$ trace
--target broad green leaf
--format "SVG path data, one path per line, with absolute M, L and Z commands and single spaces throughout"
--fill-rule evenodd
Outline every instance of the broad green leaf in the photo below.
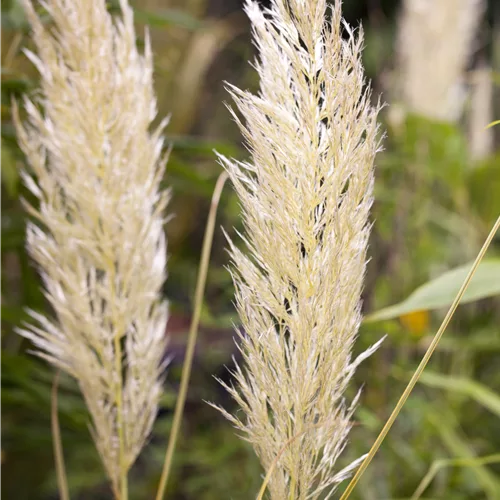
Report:
M 421 374 L 420 382 L 427 386 L 451 391 L 467 395 L 486 408 L 495 414 L 500 418 L 500 395 L 496 393 L 487 387 L 475 381 L 468 378 L 451 376 L 425 371 Z
M 437 278 L 430 281 L 419 287 L 406 299 L 399 303 L 380 310 L 366 317 L 366 321 L 377 321 L 395 318 L 413 311 L 430 310 L 449 306 L 453 301 L 473 264 L 470 263 L 446 272 Z M 500 258 L 486 259 L 480 264 L 460 303 L 466 303 L 500 294 Z

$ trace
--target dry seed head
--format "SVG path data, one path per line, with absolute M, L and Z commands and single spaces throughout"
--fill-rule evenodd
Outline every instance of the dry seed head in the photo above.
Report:
M 36 222 L 29 222 L 27 230 L 27 246 L 42 275 L 46 296 L 55 313 L 53 320 L 33 312 L 33 322 L 19 332 L 34 342 L 40 356 L 75 377 L 79 384 L 91 415 L 93 435 L 107 472 L 116 490 L 119 476 L 119 434 L 122 434 L 124 462 L 127 469 L 132 465 L 151 430 L 161 393 L 167 304 L 159 299 L 166 274 L 166 242 L 163 226 L 168 194 L 159 188 L 167 158 L 163 158 L 161 133 L 164 123 L 151 133 L 150 126 L 156 115 L 151 48 L 147 36 L 144 55 L 137 52 L 132 10 L 126 0 L 120 0 L 121 18 L 114 21 L 107 11 L 105 0 L 49 0 L 41 4 L 51 17 L 52 25 L 43 25 L 32 4 L 26 0 L 24 4 L 33 33 L 37 53 L 26 52 L 41 74 L 41 91 L 33 101 L 24 99 L 27 121 L 23 124 L 15 111 L 19 142 L 32 170 L 23 174 L 26 185 L 38 200 L 40 208 L 27 207 Z
M 286 443 L 294 437 L 279 460 L 269 486 L 272 499 L 314 499 L 331 495 L 336 485 L 348 475 L 357 462 L 335 474 L 336 462 L 344 447 L 355 402 L 346 406 L 343 393 L 359 362 L 374 351 L 375 346 L 353 361 L 352 349 L 361 320 L 360 299 L 365 270 L 366 250 L 369 232 L 368 216 L 372 202 L 374 158 L 380 144 L 377 121 L 379 106 L 372 106 L 361 63 L 362 31 L 356 36 L 341 16 L 341 1 L 334 1 L 329 22 L 326 1 L 273 0 L 269 9 L 262 11 L 255 2 L 247 1 L 246 6 L 259 56 L 256 66 L 261 81 L 257 96 L 230 85 L 229 90 L 244 121 L 234 112 L 252 157 L 248 163 L 219 157 L 231 178 L 242 204 L 246 234 L 243 238 L 249 252 L 245 254 L 231 242 L 232 271 L 236 289 L 236 303 L 242 325 L 239 342 L 245 366 L 235 368 L 236 387 L 226 387 L 244 411 L 241 417 L 224 413 L 252 444 L 266 472 Z
M 486 128 L 490 123 L 494 121 L 494 87 L 492 69 L 484 65 L 471 74 L 471 100 L 468 112 L 468 125 L 470 149 L 472 158 L 477 161 L 483 160 L 493 153 L 494 149 L 494 130 L 492 127 Z
M 466 95 L 466 89 L 464 83 L 464 74 L 474 48 L 473 44 L 485 5 L 484 0 L 404 0 L 397 44 L 399 54 L 398 83 L 402 100 L 409 110 L 432 119 L 456 122 L 461 116 Z

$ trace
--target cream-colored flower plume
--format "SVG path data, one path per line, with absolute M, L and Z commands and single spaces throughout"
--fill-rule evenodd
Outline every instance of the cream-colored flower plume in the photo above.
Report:
M 94 439 L 115 492 L 122 490 L 126 475 L 150 433 L 161 393 L 167 306 L 160 298 L 162 285 L 166 277 L 166 241 L 163 229 L 167 193 L 159 191 L 166 160 L 162 155 L 161 126 L 151 133 L 150 126 L 156 115 L 156 103 L 153 89 L 151 48 L 147 37 L 144 56 L 137 52 L 132 11 L 126 0 L 120 0 L 122 18 L 114 21 L 107 11 L 105 0 L 49 0 L 41 5 L 51 17 L 51 24 L 43 25 L 30 1 L 24 2 L 38 54 L 26 52 L 41 74 L 41 89 L 34 101 L 24 100 L 28 119 L 23 124 L 15 114 L 19 141 L 32 170 L 23 174 L 26 185 L 39 201 L 39 208 L 27 207 L 37 222 L 28 224 L 27 243 L 30 253 L 39 266 L 48 300 L 55 314 L 53 319 L 31 312 L 35 322 L 19 332 L 34 342 L 40 356 L 70 374 L 78 381 L 91 415 Z
M 242 205 L 249 256 L 231 243 L 232 269 L 236 290 L 236 302 L 242 325 L 240 340 L 245 367 L 238 367 L 235 374 L 237 385 L 228 389 L 244 411 L 244 417 L 225 414 L 252 444 L 266 472 L 284 449 L 269 485 L 272 499 L 314 499 L 331 494 L 335 486 L 348 475 L 357 462 L 338 472 L 334 472 L 351 426 L 350 419 L 355 403 L 345 406 L 343 393 L 359 362 L 373 352 L 376 345 L 353 361 L 352 349 L 361 320 L 360 297 L 363 284 L 369 228 L 368 217 L 372 202 L 374 157 L 379 147 L 377 117 L 379 106 L 372 106 L 361 63 L 362 33 L 356 37 L 341 16 L 341 2 L 336 0 L 332 6 L 330 22 L 326 0 L 272 0 L 270 9 L 262 11 L 255 2 L 249 1 L 246 5 L 259 55 L 256 68 L 260 77 L 260 92 L 256 95 L 233 87 L 229 89 L 244 119 L 244 123 L 234 114 L 253 158 L 249 163 L 220 158 L 232 179 Z
M 491 69 L 484 64 L 471 74 L 471 102 L 468 111 L 468 136 L 471 156 L 473 160 L 480 161 L 486 158 L 494 152 L 494 132 L 493 127 L 486 128 L 490 123 L 494 121 L 494 88 L 493 73 Z
M 403 11 L 399 26 L 398 44 L 397 48 L 399 53 L 398 83 L 402 100 L 409 110 L 433 119 L 454 122 L 460 118 L 466 95 L 464 73 L 474 48 L 473 44 L 485 5 L 484 0 L 404 0 Z

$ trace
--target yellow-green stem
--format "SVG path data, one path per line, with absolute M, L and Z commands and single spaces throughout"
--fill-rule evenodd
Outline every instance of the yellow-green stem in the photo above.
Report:
M 500 226 L 500 216 L 494 225 L 476 258 L 466 278 L 447 313 L 439 329 L 402 395 L 366 457 L 347 487 L 340 500 L 346 500 L 352 492 L 360 478 L 370 463 L 393 424 L 402 408 L 416 384 L 438 344 L 457 307 L 469 284 L 475 272 Z
M 117 414 L 117 425 L 119 441 L 119 456 L 120 478 L 120 484 L 119 488 L 120 492 L 120 500 L 128 500 L 128 476 L 127 465 L 125 459 L 125 447 L 123 427 L 123 411 L 122 392 L 123 388 L 122 371 L 122 354 L 120 340 L 121 342 L 120 335 L 115 335 L 114 341 L 115 357 L 115 372 L 119 378 L 119 382 L 115 387 L 115 398 Z
M 113 324 L 115 328 L 113 343 L 114 347 L 114 369 L 117 379 L 114 384 L 115 392 L 114 396 L 116 407 L 117 426 L 119 445 L 119 485 L 113 485 L 113 490 L 118 500 L 128 500 L 128 465 L 126 461 L 126 451 L 123 420 L 123 402 L 122 398 L 123 384 L 122 364 L 123 358 L 121 346 L 121 341 L 124 329 L 115 307 L 116 297 L 115 283 L 116 277 L 115 265 L 112 257 L 108 255 L 108 268 L 110 269 L 111 305 Z
M 300 450 L 299 450 L 298 446 L 294 446 L 294 463 L 293 461 L 295 467 L 291 476 L 290 481 L 290 491 L 289 500 L 295 500 L 296 496 L 296 492 L 298 480 L 297 476 L 299 472 L 299 466 L 298 468 L 300 458 L 299 457 Z M 301 423 L 299 420 L 299 430 L 294 434 L 298 437 L 302 436 L 304 433 L 301 428 Z M 292 443 L 289 444 L 292 445 Z
M 51 397 L 51 422 L 53 446 L 59 495 L 61 500 L 68 500 L 70 499 L 64 460 L 63 450 L 58 415 L 58 384 L 60 372 L 58 370 L 54 376 Z
M 291 478 L 290 487 L 290 495 L 289 500 L 295 500 L 296 479 L 296 475 L 294 473 Z
M 500 125 L 500 120 L 495 120 L 497 121 L 494 121 L 487 125 L 485 128 L 490 128 L 497 125 Z
M 162 500 L 164 497 L 169 476 L 176 444 L 180 428 L 187 392 L 196 342 L 206 280 L 208 269 L 214 231 L 217 209 L 224 184 L 228 177 L 226 172 L 223 172 L 218 179 L 212 196 L 211 205 L 204 237 L 200 266 L 197 280 L 194 303 L 194 309 L 188 337 L 186 352 L 182 372 L 180 388 L 174 414 L 173 422 L 159 486 L 157 491 L 156 500 Z

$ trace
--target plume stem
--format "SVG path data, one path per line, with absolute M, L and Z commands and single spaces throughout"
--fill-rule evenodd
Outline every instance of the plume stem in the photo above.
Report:
M 217 179 L 212 198 L 203 242 L 200 266 L 197 279 L 194 302 L 194 309 L 188 337 L 186 352 L 183 364 L 180 387 L 175 409 L 173 421 L 161 476 L 156 498 L 156 500 L 161 500 L 164 498 L 172 464 L 175 448 L 179 433 L 188 389 L 196 343 L 206 281 L 209 266 L 209 262 L 213 239 L 217 209 L 222 191 L 228 176 L 226 172 L 222 172 Z

